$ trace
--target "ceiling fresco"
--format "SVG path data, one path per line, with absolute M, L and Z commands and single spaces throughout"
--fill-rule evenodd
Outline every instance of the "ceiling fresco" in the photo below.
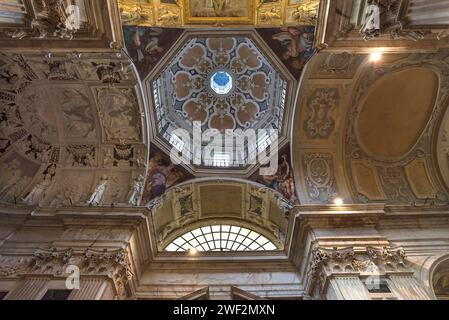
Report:
M 160 61 L 182 34 L 183 30 L 175 28 L 138 27 L 124 26 L 123 30 L 126 49 L 128 54 L 134 63 L 139 73 L 141 80 L 145 79 L 148 75 Z
M 314 45 L 315 40 L 314 36 L 315 30 L 315 26 L 301 26 L 299 27 L 273 28 L 261 28 L 257 29 L 258 32 L 277 56 L 285 65 L 295 78 L 299 80 L 302 74 L 303 69 L 308 61 L 311 59 L 316 52 Z
M 173 132 L 181 128 L 192 134 L 194 124 L 199 122 L 202 132 L 213 129 L 224 134 L 226 130 L 264 129 L 279 132 L 280 141 L 285 141 L 289 126 L 290 102 L 293 98 L 295 80 L 257 33 L 251 30 L 247 31 L 206 33 L 193 31 L 186 31 L 159 64 L 144 81 L 152 113 L 153 128 L 152 132 L 156 137 L 155 142 L 163 150 L 169 150 L 178 143 L 172 137 Z M 246 159 L 230 159 L 225 166 L 247 169 Z M 271 132 L 265 137 L 260 137 L 258 144 L 271 140 Z M 218 166 L 203 162 L 201 166 Z
M 227 38 L 194 38 L 188 41 L 184 47 L 172 60 L 153 83 L 153 88 L 158 90 L 157 97 L 162 107 L 166 105 L 172 107 L 167 109 L 163 117 L 156 119 L 165 128 L 168 121 L 174 124 L 186 123 L 182 126 L 189 129 L 194 121 L 201 122 L 203 129 L 216 129 L 222 131 L 229 129 L 262 128 L 282 129 L 287 82 L 283 78 L 263 55 L 251 39 L 243 37 Z M 217 71 L 229 72 L 223 73 L 225 84 L 232 82 L 232 86 L 226 94 L 218 94 L 210 85 L 216 81 L 212 78 Z
M 142 200 L 143 205 L 151 203 L 159 198 L 164 197 L 165 193 L 178 185 L 195 178 L 196 177 L 180 166 L 173 164 L 168 156 L 155 145 L 151 145 L 150 160 L 148 166 L 147 178 Z M 280 151 L 278 169 L 274 175 L 260 175 L 258 171 L 248 178 L 249 181 L 255 182 L 266 187 L 282 196 L 288 205 L 292 205 L 300 203 L 296 191 L 295 178 L 291 161 L 289 144 Z

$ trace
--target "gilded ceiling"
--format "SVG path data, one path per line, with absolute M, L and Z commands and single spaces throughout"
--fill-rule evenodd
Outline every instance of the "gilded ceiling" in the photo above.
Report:
M 319 0 L 119 0 L 120 11 L 122 19 L 125 25 L 169 27 L 185 27 L 203 25 L 215 26 L 236 25 L 249 25 L 259 27 L 272 27 L 306 25 L 314 25 L 317 19 L 319 4 Z

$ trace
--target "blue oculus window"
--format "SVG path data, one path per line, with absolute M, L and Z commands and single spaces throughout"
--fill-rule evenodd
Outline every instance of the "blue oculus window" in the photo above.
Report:
M 211 87 L 214 92 L 220 95 L 224 95 L 229 93 L 232 89 L 233 85 L 232 77 L 231 76 L 228 72 L 224 71 L 217 71 L 212 75 L 211 80 Z

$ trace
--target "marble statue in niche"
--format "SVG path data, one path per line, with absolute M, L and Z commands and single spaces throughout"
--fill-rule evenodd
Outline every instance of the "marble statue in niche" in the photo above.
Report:
M 107 175 L 103 175 L 100 180 L 93 193 L 88 201 L 89 206 L 98 206 L 101 202 L 103 198 L 104 192 L 105 194 L 106 189 L 110 183 L 110 179 Z
M 365 14 L 363 23 L 362 27 L 360 31 L 364 36 L 365 40 L 380 36 L 380 15 L 381 13 L 379 5 L 379 0 L 368 0 L 367 5 L 365 9 Z
M 130 192 L 128 196 L 128 204 L 135 206 L 139 206 L 141 201 L 142 195 L 144 190 L 144 186 L 145 178 L 143 175 L 140 175 L 133 181 Z
M 27 196 L 22 200 L 29 205 L 37 205 L 46 197 L 46 193 L 51 187 L 55 182 L 54 178 L 56 174 L 56 165 L 49 165 L 43 174 L 44 176 L 42 180 L 35 185 Z

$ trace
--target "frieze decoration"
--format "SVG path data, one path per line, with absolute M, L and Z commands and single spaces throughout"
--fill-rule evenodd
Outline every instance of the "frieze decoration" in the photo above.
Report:
M 315 153 L 311 154 L 305 154 L 303 157 L 303 163 L 306 189 L 309 197 L 312 201 L 320 203 L 327 203 L 333 199 L 337 194 L 337 189 L 334 170 L 333 157 L 331 154 L 323 153 Z
M 59 250 L 55 248 L 51 248 L 47 249 L 37 249 L 32 256 L 22 257 L 18 257 L 0 256 L 0 277 L 11 277 L 26 274 L 51 274 L 57 276 L 63 275 L 68 264 L 72 262 L 73 252 L 73 248 Z
M 154 24 L 154 9 L 150 1 L 121 0 L 118 1 L 120 9 L 120 14 L 122 21 L 123 25 L 139 25 Z
M 346 52 L 341 53 L 328 53 L 330 54 L 321 53 L 317 58 L 321 60 L 313 69 L 311 77 L 314 78 L 338 78 L 351 79 L 354 75 L 360 65 L 363 61 L 364 57 L 363 55 L 356 55 Z
M 312 259 L 310 263 L 308 274 L 312 279 L 316 279 L 321 271 L 323 267 L 325 267 L 332 271 L 346 272 L 353 269 L 352 264 L 355 256 L 354 249 L 350 248 L 338 249 L 339 248 L 328 249 L 319 247 L 315 247 L 312 251 Z
M 325 248 L 315 244 L 312 249 L 311 254 L 311 258 L 308 269 L 307 274 L 310 278 L 311 284 L 311 289 L 318 285 L 322 291 L 329 276 L 337 274 L 349 274 L 382 275 L 388 272 L 402 272 L 407 271 L 408 264 L 406 260 L 406 255 L 404 249 L 400 247 L 395 248 L 387 247 L 364 247 L 355 249 L 354 247 L 340 248 Z
M 335 121 L 333 113 L 338 106 L 339 102 L 339 90 L 335 88 L 320 88 L 315 90 L 314 90 L 307 102 L 307 105 L 309 109 L 308 119 L 304 123 L 304 129 L 308 138 L 313 139 L 326 139 L 330 137 L 335 128 Z
M 43 274 L 50 273 L 58 275 L 65 273 L 66 266 L 70 263 L 73 253 L 73 249 L 70 248 L 65 250 L 57 250 L 55 247 L 50 249 L 40 249 L 35 252 L 33 256 L 33 264 L 31 270 L 32 273 Z
M 47 249 L 39 249 L 34 252 L 32 256 L 24 257 L 18 257 L 0 256 L 0 277 L 6 278 L 24 275 L 51 275 L 61 277 L 66 276 L 67 268 L 70 265 L 79 267 L 81 276 L 105 276 L 109 278 L 113 281 L 117 295 L 120 296 L 127 296 L 129 292 L 129 283 L 134 276 L 131 268 L 128 251 L 126 249 L 110 250 L 96 250 L 88 247 L 83 253 L 76 253 L 73 248 L 62 249 L 52 248 Z
M 430 181 L 436 188 L 437 192 L 434 200 L 439 203 L 447 203 L 448 196 L 441 185 L 439 180 L 436 176 L 437 169 L 431 159 L 434 133 L 446 107 L 446 102 L 449 95 L 449 64 L 447 60 L 447 53 L 441 52 L 440 53 L 418 54 L 413 54 L 393 64 L 381 63 L 370 66 L 361 77 L 359 84 L 356 88 L 354 98 L 351 103 L 353 107 L 349 112 L 349 123 L 346 134 L 345 163 L 347 172 L 352 172 L 351 165 L 352 160 L 365 160 L 374 167 L 379 177 L 384 192 L 387 197 L 387 203 L 402 204 L 411 204 L 416 203 L 420 201 L 413 192 L 405 174 L 404 167 L 416 160 L 425 161 L 428 167 Z M 431 112 L 430 117 L 422 133 L 410 151 L 398 158 L 393 159 L 376 157 L 368 154 L 361 146 L 357 137 L 356 123 L 363 101 L 373 84 L 381 78 L 390 74 L 412 68 L 428 68 L 432 70 L 437 70 L 441 77 L 440 86 L 434 107 Z M 366 203 L 372 201 L 353 189 L 356 201 Z M 355 186 L 353 174 L 347 175 L 351 181 L 351 185 Z
M 301 1 L 302 3 L 297 4 L 297 6 L 291 9 L 287 9 L 287 13 L 290 13 L 292 20 L 297 22 L 297 24 L 310 25 L 316 25 L 318 17 L 318 13 L 320 1 L 318 0 L 314 0 L 310 1 Z

